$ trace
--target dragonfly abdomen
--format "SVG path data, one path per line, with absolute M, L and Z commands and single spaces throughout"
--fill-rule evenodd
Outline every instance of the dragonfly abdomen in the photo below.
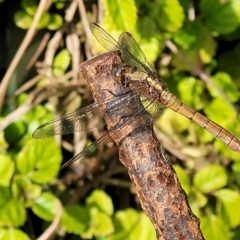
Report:
M 167 107 L 171 109 L 176 112 L 177 112 L 193 121 L 216 137 L 220 139 L 227 145 L 228 145 L 231 150 L 240 152 L 240 141 L 232 134 L 221 126 L 203 115 L 187 106 L 171 93 L 168 91 L 163 91 L 161 95 L 161 97 L 160 101 Z

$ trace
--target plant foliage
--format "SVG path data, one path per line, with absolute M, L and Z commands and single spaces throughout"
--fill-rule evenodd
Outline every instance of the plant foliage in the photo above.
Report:
M 109 192 L 110 185 L 102 180 L 94 180 L 94 176 L 82 175 L 75 181 L 75 173 L 68 173 L 60 170 L 63 161 L 69 160 L 69 154 L 64 154 L 68 139 L 58 145 L 54 139 L 49 139 L 36 141 L 31 138 L 31 134 L 37 126 L 69 110 L 74 110 L 90 102 L 89 92 L 85 83 L 76 84 L 76 75 L 70 73 L 77 70 L 76 58 L 80 48 L 84 59 L 88 55 L 89 44 L 83 33 L 84 24 L 77 11 L 70 25 L 63 16 L 69 9 L 70 1 L 53 1 L 52 5 L 45 9 L 37 26 L 43 33 L 60 34 L 65 31 L 58 43 L 45 51 L 47 64 L 51 60 L 51 64 L 40 68 L 51 74 L 43 74 L 38 83 L 33 86 L 37 90 L 27 89 L 5 105 L 1 114 L 0 125 L 11 113 L 11 109 L 29 109 L 22 114 L 20 110 L 17 119 L 12 119 L 0 136 L 0 239 L 30 239 L 29 222 L 41 221 L 42 233 L 55 218 L 58 212 L 58 201 L 62 203 L 63 211 L 56 233 L 70 236 L 72 240 L 76 234 L 81 239 L 107 239 L 111 240 L 132 239 L 156 239 L 155 232 L 148 218 L 140 211 L 133 209 L 138 203 L 131 204 L 127 201 L 119 202 L 121 198 L 121 186 Z M 118 1 L 104 0 L 99 9 L 104 8 L 102 25 L 112 36 L 117 37 L 123 31 L 131 32 L 138 42 L 149 60 L 154 63 L 157 70 L 172 92 L 176 95 L 187 105 L 201 112 L 233 133 L 236 137 L 240 137 L 240 125 L 238 115 L 240 99 L 239 91 L 240 85 L 240 1 L 202 0 L 198 1 L 178 0 L 155 0 L 151 1 L 135 0 Z M 164 147 L 171 152 L 173 146 L 182 157 L 169 157 L 174 161 L 174 166 L 183 187 L 188 195 L 191 208 L 201 221 L 201 228 L 206 239 L 217 240 L 239 239 L 240 215 L 239 203 L 240 199 L 240 154 L 232 151 L 223 143 L 195 124 L 169 110 L 155 124 L 171 143 L 172 148 L 163 143 Z M 28 30 L 38 9 L 38 2 L 34 0 L 22 0 L 13 17 L 14 24 L 21 29 Z M 114 172 L 116 165 L 108 163 L 98 166 L 99 174 L 105 176 L 105 171 Z M 92 7 L 86 5 L 88 21 L 91 22 L 95 13 Z M 84 196 L 71 204 L 74 195 L 79 196 L 79 190 Z M 82 143 L 82 147 L 92 141 L 93 135 Z M 94 46 L 99 54 L 103 52 L 95 41 Z M 43 92 L 49 94 L 37 102 Z M 72 50 L 71 45 L 79 46 L 78 50 Z M 14 90 L 21 87 L 21 78 Z M 129 192 L 127 197 L 133 199 L 133 195 Z M 98 156 L 105 155 L 99 150 Z M 96 159 L 96 155 L 88 157 Z M 90 188 L 85 188 L 88 182 Z M 18 70 L 15 75 L 20 76 Z M 77 63 L 81 62 L 79 56 Z M 125 206 L 124 210 L 119 206 Z

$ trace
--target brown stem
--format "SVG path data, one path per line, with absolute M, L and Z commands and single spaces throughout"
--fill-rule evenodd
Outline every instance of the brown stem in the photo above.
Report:
M 125 96 L 129 89 L 123 87 L 114 80 L 112 73 L 113 67 L 122 63 L 119 52 L 114 51 L 99 56 L 84 63 L 80 66 L 80 70 L 84 73 L 89 84 L 96 102 L 101 103 L 99 109 L 106 121 L 110 135 L 118 146 L 120 160 L 127 169 L 140 201 L 143 209 L 154 225 L 158 239 L 182 239 L 204 239 L 201 231 L 199 227 L 199 220 L 192 212 L 189 206 L 186 195 L 168 158 L 162 149 L 153 131 L 152 120 L 143 108 L 138 95 L 130 92 L 131 98 L 122 102 L 119 97 L 119 92 Z M 103 105 L 105 98 L 116 98 L 116 110 L 109 112 L 107 103 Z

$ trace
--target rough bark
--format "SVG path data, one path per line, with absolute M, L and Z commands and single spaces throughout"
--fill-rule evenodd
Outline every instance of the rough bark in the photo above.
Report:
M 114 79 L 112 71 L 115 66 L 122 63 L 119 51 L 114 51 L 99 56 L 84 63 L 80 66 L 80 70 L 85 74 L 87 80 L 90 85 L 95 101 L 101 103 L 99 110 L 105 119 L 111 137 L 115 142 L 119 149 L 119 158 L 122 163 L 127 169 L 140 201 L 143 209 L 154 225 L 158 239 L 177 240 L 190 239 L 198 240 L 204 238 L 199 227 L 200 221 L 192 212 L 189 206 L 186 195 L 168 158 L 162 149 L 160 144 L 153 131 L 152 119 L 143 108 L 139 96 L 133 92 L 117 83 Z M 104 101 L 112 98 L 116 98 L 115 107 L 111 106 L 111 111 L 109 111 L 109 106 Z

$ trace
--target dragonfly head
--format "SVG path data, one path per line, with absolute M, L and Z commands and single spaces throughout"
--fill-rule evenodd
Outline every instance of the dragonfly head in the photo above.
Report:
M 129 86 L 129 80 L 130 75 L 129 75 L 132 71 L 132 69 L 134 68 L 130 67 L 124 63 L 118 65 L 114 67 L 113 68 L 113 75 L 115 79 L 115 81 L 121 84 L 122 86 L 127 87 Z

